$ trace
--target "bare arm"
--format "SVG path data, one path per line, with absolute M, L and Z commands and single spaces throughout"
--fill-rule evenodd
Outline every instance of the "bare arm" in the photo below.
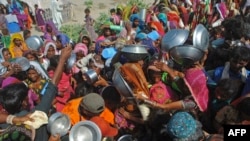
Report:
M 60 80 L 64 69 L 64 65 L 67 60 L 71 54 L 72 48 L 68 46 L 64 48 L 63 47 L 61 54 L 59 62 L 54 74 L 54 75 L 51 82 L 55 85 L 57 85 L 58 84 Z

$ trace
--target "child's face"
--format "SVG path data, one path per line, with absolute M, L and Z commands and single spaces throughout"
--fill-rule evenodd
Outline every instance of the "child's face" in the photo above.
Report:
M 10 57 L 12 57 L 10 52 L 7 50 L 8 51 L 4 51 L 3 54 L 4 60 L 8 60 L 12 58 Z
M 83 52 L 84 51 L 80 51 L 76 53 L 76 60 L 80 60 L 81 59 L 85 56 Z

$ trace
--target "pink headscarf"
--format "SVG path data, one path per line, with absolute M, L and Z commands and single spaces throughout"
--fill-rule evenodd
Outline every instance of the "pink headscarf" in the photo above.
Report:
M 207 110 L 208 102 L 209 98 L 208 96 L 209 92 L 206 83 L 207 80 L 206 77 L 204 73 L 201 69 L 193 68 L 188 70 L 187 70 L 185 74 L 185 78 L 184 79 L 185 83 L 189 89 L 189 92 L 190 90 L 192 96 L 197 104 L 199 108 L 202 112 Z
M 14 83 L 18 83 L 21 82 L 21 81 L 14 77 L 8 77 L 4 79 L 2 83 L 2 88 L 6 86 Z
M 85 56 L 88 54 L 88 49 L 86 45 L 82 43 L 77 43 L 79 44 L 76 44 L 74 49 L 73 52 L 76 53 L 80 51 L 82 51 Z
M 164 104 L 172 101 L 173 97 L 173 92 L 170 87 L 167 86 L 161 81 L 153 85 L 150 89 L 150 99 L 157 102 L 157 103 Z

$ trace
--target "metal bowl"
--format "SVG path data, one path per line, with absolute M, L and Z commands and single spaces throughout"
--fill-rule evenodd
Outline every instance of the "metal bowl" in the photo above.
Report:
M 112 80 L 114 87 L 118 90 L 120 94 L 124 96 L 126 99 L 130 100 L 134 103 L 136 104 L 136 100 L 134 98 L 132 89 L 130 87 L 124 79 L 120 73 L 120 70 L 118 69 L 116 69 L 113 74 Z
M 180 29 L 173 29 L 169 31 L 163 36 L 161 43 L 161 46 L 164 51 L 168 51 L 173 47 L 177 46 L 182 45 L 185 43 L 189 36 L 189 32 L 188 30 Z
M 27 58 L 23 57 L 20 57 L 16 58 L 12 61 L 10 62 L 15 63 L 19 65 L 20 65 L 20 66 L 22 70 L 23 71 L 27 71 L 30 67 L 30 62 Z
M 133 138 L 133 136 L 129 134 L 124 134 L 126 135 L 121 135 L 123 136 L 119 137 L 117 141 L 137 141 L 137 139 Z
M 209 34 L 207 30 L 202 24 L 198 24 L 195 29 L 193 35 L 193 46 L 198 48 L 204 51 L 207 50 L 207 49 L 209 45 Z
M 145 59 L 148 55 L 148 50 L 147 52 L 146 46 L 142 45 L 138 45 L 138 44 L 136 45 L 126 45 L 122 48 L 121 53 L 122 51 L 122 55 L 124 55 L 129 61 L 133 61 L 133 62 Z
M 92 69 L 89 69 L 88 71 L 83 74 L 87 80 L 86 80 L 88 84 L 92 84 L 96 82 L 97 80 L 98 82 L 98 76 L 96 72 Z
M 198 61 L 203 57 L 204 53 L 202 50 L 191 45 L 183 45 L 181 46 L 173 47 L 170 51 L 170 56 L 172 60 L 180 65 L 184 66 L 188 65 L 193 64 L 193 63 Z
M 76 61 L 76 54 L 72 52 L 70 57 L 68 59 L 66 65 L 66 70 L 69 70 L 67 71 L 71 70 L 74 65 Z
M 44 43 L 41 37 L 40 37 L 36 35 L 31 35 L 33 36 L 28 37 L 25 41 L 28 47 L 32 50 L 39 50 L 42 46 L 43 48 Z
M 67 134 L 71 126 L 71 122 L 69 117 L 68 116 L 68 115 L 60 113 L 61 112 L 58 112 L 53 114 L 49 117 L 49 121 L 47 127 L 48 131 L 53 135 L 60 134 L 60 136 L 63 136 Z
M 73 126 L 69 134 L 69 141 L 101 141 L 102 136 L 100 128 L 93 122 L 91 121 L 86 121 L 88 120 L 79 122 Z
M 3 66 L 0 62 L 0 75 L 2 75 L 6 73 L 7 71 L 7 67 Z

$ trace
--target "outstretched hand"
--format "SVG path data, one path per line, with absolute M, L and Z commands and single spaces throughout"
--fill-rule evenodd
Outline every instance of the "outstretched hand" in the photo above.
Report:
M 17 124 L 15 123 L 24 123 L 26 121 L 34 121 L 34 119 L 30 117 L 32 113 L 30 113 L 28 114 L 23 116 L 15 117 L 14 116 L 13 123 Z

